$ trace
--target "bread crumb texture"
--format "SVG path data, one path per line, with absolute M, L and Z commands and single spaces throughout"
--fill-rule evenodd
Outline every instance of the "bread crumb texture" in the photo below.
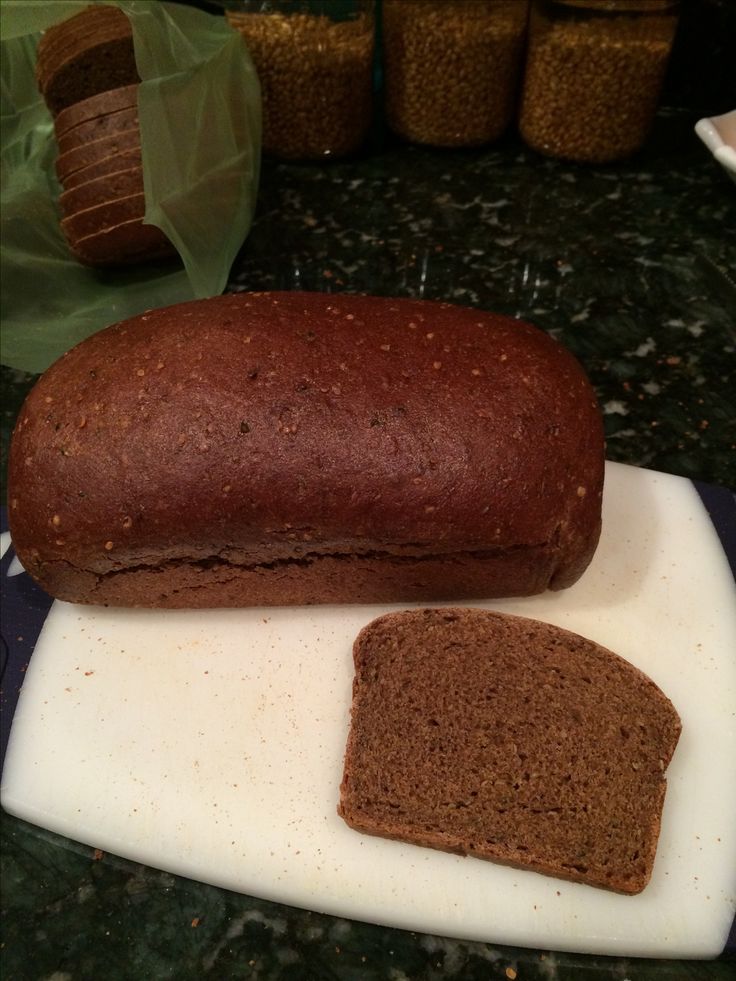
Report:
M 681 724 L 674 706 L 650 679 L 626 660 L 588 639 L 546 623 L 477 609 L 443 608 L 388 614 L 367 625 L 356 639 L 352 716 L 338 811 L 355 830 L 486 859 L 627 894 L 639 893 L 651 878 L 666 787 L 664 774 L 679 739 Z

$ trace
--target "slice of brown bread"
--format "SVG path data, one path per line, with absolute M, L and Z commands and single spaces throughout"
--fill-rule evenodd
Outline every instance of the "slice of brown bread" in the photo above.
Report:
M 52 115 L 58 114 L 61 110 L 94 94 L 133 83 L 139 80 L 132 42 L 128 36 L 97 39 L 91 46 L 73 54 L 60 68 L 51 75 L 42 92 L 43 97 Z
M 58 157 L 55 164 L 56 172 L 59 181 L 66 186 L 67 179 L 83 168 L 123 151 L 132 150 L 140 151 L 140 133 L 137 128 L 133 128 L 95 140 L 83 146 L 77 147 Z
M 70 249 L 77 259 L 84 264 L 92 266 L 116 266 L 177 256 L 176 251 L 164 234 L 157 226 L 143 224 L 142 218 L 129 220 L 69 243 Z
M 96 178 L 141 165 L 142 157 L 140 146 L 109 155 L 78 170 L 69 175 L 63 182 L 64 190 L 71 190 Z
M 137 106 L 133 106 L 90 119 L 74 127 L 57 138 L 58 151 L 60 155 L 109 135 L 113 135 L 125 130 L 138 127 L 138 113 Z
M 142 191 L 137 193 L 119 196 L 108 200 L 101 204 L 78 211 L 61 220 L 61 229 L 68 242 L 74 242 L 78 239 L 94 234 L 126 221 L 144 217 L 145 210 L 145 196 Z
M 352 714 L 338 812 L 357 831 L 478 857 L 627 894 L 639 893 L 651 878 L 666 786 L 664 774 L 679 739 L 681 724 L 674 706 L 648 677 L 624 659 L 588 639 L 546 623 L 477 609 L 443 608 L 387 614 L 366 626 L 355 640 Z
M 68 107 L 60 112 L 54 120 L 54 128 L 57 139 L 67 132 L 91 119 L 98 117 L 137 105 L 137 100 L 139 84 L 132 84 L 123 87 L 103 92 Z
M 75 34 L 64 39 L 55 40 L 53 45 L 42 51 L 39 44 L 39 56 L 37 60 L 35 73 L 38 90 L 44 95 L 58 70 L 71 58 L 77 57 L 81 51 L 94 47 L 101 42 L 116 39 L 124 35 L 120 28 L 105 26 L 93 26 L 87 25 L 82 29 L 78 30 Z M 69 104 L 70 106 L 86 100 L 78 100 Z
M 111 7 L 109 16 L 91 24 L 84 21 L 85 10 L 80 14 L 72 27 L 65 28 L 64 40 L 52 29 L 46 33 L 39 44 L 36 68 L 37 84 L 50 111 L 55 116 L 69 106 L 102 92 L 135 83 L 139 80 L 135 59 L 131 27 L 125 14 L 117 8 Z
M 103 175 L 64 192 L 59 196 L 59 204 L 63 216 L 68 217 L 78 212 L 104 204 L 109 201 L 133 194 L 144 193 L 142 166 L 136 166 L 109 174 Z
M 127 16 L 115 5 L 94 3 L 75 14 L 51 26 L 44 31 L 37 46 L 36 67 L 37 76 L 47 75 L 57 67 L 74 47 L 81 42 L 88 42 L 92 36 L 114 33 L 132 33 Z
M 39 43 L 39 51 L 47 49 L 58 43 L 76 35 L 90 26 L 113 22 L 119 19 L 120 11 L 108 3 L 92 2 L 86 7 L 74 14 L 52 25 L 45 30 Z
M 113 21 L 97 20 L 78 25 L 63 37 L 58 36 L 48 37 L 48 32 L 42 37 L 37 50 L 37 58 L 35 72 L 38 88 L 43 93 L 56 72 L 72 57 L 76 56 L 81 51 L 94 46 L 102 40 L 106 41 L 128 35 L 133 36 L 128 22 L 119 16 Z M 120 15 L 120 11 L 115 12 Z
M 36 63 L 36 77 L 38 82 L 51 71 L 79 40 L 114 24 L 121 25 L 120 16 L 121 12 L 106 4 L 93 4 L 70 17 L 51 26 L 44 31 L 37 46 Z

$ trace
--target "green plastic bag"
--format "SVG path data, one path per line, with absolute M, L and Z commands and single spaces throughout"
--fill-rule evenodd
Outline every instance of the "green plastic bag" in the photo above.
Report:
M 71 255 L 61 232 L 57 199 L 60 192 L 54 169 L 56 153 L 52 120 L 37 89 L 34 70 L 39 32 L 88 6 L 88 2 L 3 0 L 0 36 L 2 171 L 0 256 L 2 279 L 0 354 L 3 365 L 38 373 L 81 339 L 114 322 L 147 309 L 223 292 L 233 261 L 250 228 L 256 201 L 260 166 L 261 110 L 259 82 L 242 39 L 223 19 L 186 6 L 140 0 L 120 0 L 117 4 L 131 20 L 137 65 L 141 80 L 138 101 L 146 209 L 145 221 L 161 227 L 177 249 L 183 263 L 161 262 L 120 269 L 93 269 L 80 265 Z

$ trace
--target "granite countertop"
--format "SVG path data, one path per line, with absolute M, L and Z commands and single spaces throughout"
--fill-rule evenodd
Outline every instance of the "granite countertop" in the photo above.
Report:
M 648 148 L 624 166 L 586 168 L 543 159 L 524 149 L 513 135 L 489 151 L 443 152 L 376 141 L 361 158 L 307 167 L 264 162 L 257 220 L 231 275 L 231 289 L 320 289 L 440 298 L 527 317 L 556 335 L 581 358 L 596 387 L 604 414 L 610 459 L 736 488 L 736 288 L 722 272 L 736 269 L 736 190 L 692 134 L 692 114 L 668 109 L 660 113 Z M 726 957 L 707 963 L 621 959 L 527 950 L 425 936 L 298 910 L 189 881 L 68 841 L 3 814 L 2 966 L 6 981 L 194 978 L 323 979 L 577 979 L 605 976 L 628 980 L 732 977 L 736 960 Z M 4 368 L 3 448 L 29 378 Z

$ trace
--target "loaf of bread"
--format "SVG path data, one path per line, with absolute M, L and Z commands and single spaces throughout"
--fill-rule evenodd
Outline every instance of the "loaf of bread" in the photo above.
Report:
M 571 586 L 588 566 L 599 539 L 604 459 L 602 420 L 591 385 L 574 357 L 544 331 L 508 317 L 448 304 L 401 299 L 291 292 L 229 295 L 154 310 L 102 330 L 72 349 L 42 376 L 21 410 L 9 455 L 10 526 L 18 558 L 50 594 L 74 602 L 153 607 L 200 607 L 396 601 L 520 595 Z
M 144 224 L 146 207 L 138 110 L 139 80 L 135 62 L 132 30 L 127 17 L 118 7 L 96 3 L 47 30 L 37 47 L 36 82 L 54 118 L 54 134 L 57 146 L 56 175 L 64 188 L 59 201 L 61 228 L 73 257 L 90 266 L 117 266 L 177 256 L 176 250 L 161 230 Z
M 146 205 L 136 98 L 137 84 L 105 92 L 64 109 L 56 118 L 55 131 L 59 153 L 56 162 L 57 175 L 64 188 L 59 198 L 61 228 L 71 252 L 81 263 L 93 266 L 119 266 L 177 256 L 176 251 L 160 228 L 144 224 Z
M 627 894 L 639 893 L 651 879 L 666 788 L 664 773 L 677 745 L 682 724 L 672 704 L 650 679 L 624 659 L 586 638 L 543 622 L 483 610 L 444 608 L 386 614 L 365 627 L 356 639 L 352 713 L 338 811 L 347 823 L 358 831 L 486 859 Z

